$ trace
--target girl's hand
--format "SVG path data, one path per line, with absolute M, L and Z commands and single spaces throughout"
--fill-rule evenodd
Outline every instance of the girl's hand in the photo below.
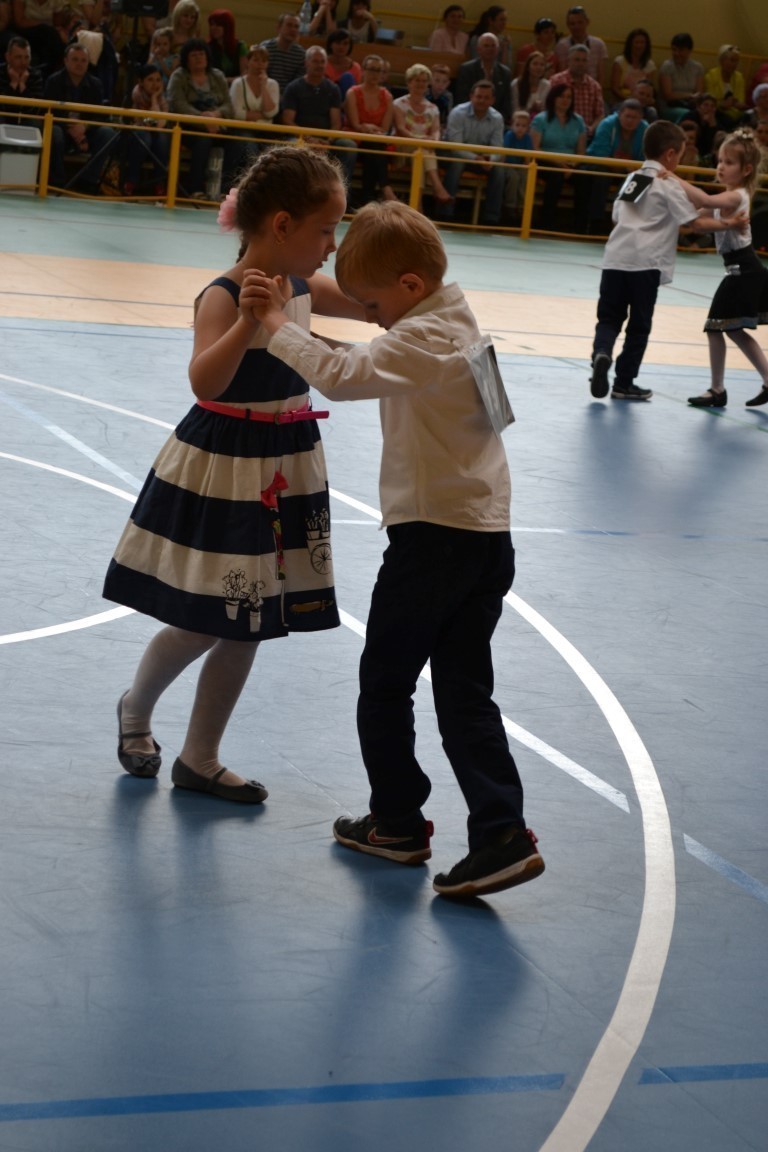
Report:
M 259 270 L 249 270 L 244 275 L 240 296 L 240 309 L 245 320 L 255 325 L 261 323 L 271 335 L 287 320 L 283 311 L 285 305 L 292 296 L 292 289 L 289 281 L 280 276 L 271 278 Z

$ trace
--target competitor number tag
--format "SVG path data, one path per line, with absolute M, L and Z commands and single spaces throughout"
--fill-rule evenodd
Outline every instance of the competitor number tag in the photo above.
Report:
M 654 177 L 635 172 L 628 175 L 617 196 L 617 200 L 632 203 L 637 203 L 647 191 L 653 181 Z

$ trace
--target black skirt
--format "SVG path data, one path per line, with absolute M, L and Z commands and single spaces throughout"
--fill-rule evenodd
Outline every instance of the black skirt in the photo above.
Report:
M 768 323 L 768 271 L 750 245 L 743 248 L 723 254 L 726 275 L 715 292 L 704 327 L 704 331 L 725 331 L 749 328 L 754 329 L 761 323 Z

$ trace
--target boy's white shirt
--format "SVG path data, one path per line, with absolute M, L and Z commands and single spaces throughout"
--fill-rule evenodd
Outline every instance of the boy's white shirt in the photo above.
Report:
M 605 246 L 602 267 L 610 270 L 637 271 L 659 269 L 661 273 L 660 284 L 671 283 L 674 268 L 679 228 L 698 217 L 698 210 L 692 205 L 680 184 L 674 179 L 654 179 L 646 194 L 635 204 L 615 200 L 613 207 L 614 227 Z M 665 170 L 659 162 L 646 160 L 638 171 L 644 174 L 654 174 Z
M 449 283 L 426 298 L 369 345 L 329 345 L 309 335 L 294 323 L 285 323 L 270 339 L 267 350 L 294 368 L 307 382 L 331 400 L 379 399 L 383 439 L 380 479 L 380 496 L 383 526 L 417 520 L 477 531 L 503 531 L 509 529 L 510 477 L 504 446 L 492 428 L 465 352 L 481 335 L 460 287 Z

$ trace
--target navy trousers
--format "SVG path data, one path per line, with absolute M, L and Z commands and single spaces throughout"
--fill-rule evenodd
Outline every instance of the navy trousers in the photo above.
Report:
M 413 697 L 420 672 L 429 659 L 435 708 L 443 746 L 469 808 L 468 826 L 470 850 L 475 850 L 496 833 L 511 826 L 524 827 L 522 786 L 498 708 L 494 702 L 491 640 L 514 575 L 514 554 L 509 532 L 466 531 L 419 521 L 389 527 L 389 541 L 373 593 L 360 669 L 360 691 L 357 716 L 361 750 L 371 786 L 371 811 L 384 822 L 405 826 L 420 819 L 420 810 L 430 794 L 431 784 L 416 758 Z
M 602 352 L 612 357 L 614 345 L 628 316 L 623 351 L 616 360 L 615 377 L 617 382 L 632 383 L 637 377 L 647 345 L 660 281 L 660 271 L 656 269 L 630 271 L 603 269 L 597 311 L 598 320 L 595 333 L 593 355 Z

